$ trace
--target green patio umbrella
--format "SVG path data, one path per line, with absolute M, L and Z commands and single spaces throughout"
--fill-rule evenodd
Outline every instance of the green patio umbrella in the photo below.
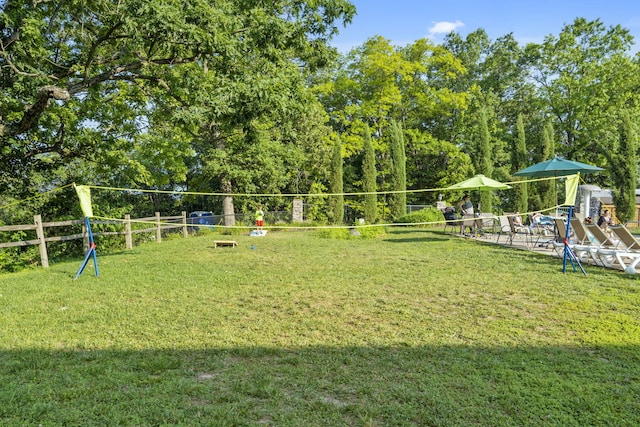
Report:
M 572 175 L 577 173 L 584 174 L 605 170 L 603 168 L 571 160 L 570 160 L 557 156 L 553 158 L 533 165 L 514 173 L 515 176 L 523 176 L 537 178 L 542 177 L 563 176 Z
M 508 185 L 500 182 L 487 177 L 481 174 L 479 174 L 461 182 L 455 184 L 446 188 L 448 190 L 502 190 L 512 188 Z
M 538 163 L 514 173 L 514 176 L 522 176 L 534 178 L 551 177 L 556 177 L 572 175 L 579 173 L 584 174 L 592 173 L 604 170 L 603 168 L 571 160 L 568 160 L 559 156 L 555 156 L 554 158 Z M 557 189 L 554 182 L 554 193 L 556 200 L 557 205 Z
M 464 190 L 468 191 L 473 190 L 487 191 L 492 190 L 502 190 L 512 188 L 508 185 L 500 182 L 487 177 L 483 174 L 479 174 L 461 182 L 455 184 L 446 188 L 448 190 Z M 478 205 L 478 211 L 480 208 Z

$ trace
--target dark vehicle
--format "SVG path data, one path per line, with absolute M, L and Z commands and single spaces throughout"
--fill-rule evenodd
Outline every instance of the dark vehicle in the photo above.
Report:
M 190 213 L 187 219 L 187 224 L 195 224 L 209 227 L 209 228 L 213 229 L 215 225 L 215 217 L 211 211 L 195 211 Z M 198 230 L 198 227 L 190 227 L 191 230 L 196 231 Z

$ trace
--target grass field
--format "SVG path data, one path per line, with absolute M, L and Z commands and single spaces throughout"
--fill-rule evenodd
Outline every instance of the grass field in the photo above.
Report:
M 572 272 L 562 275 L 560 259 L 425 230 L 395 228 L 377 239 L 347 240 L 323 239 L 310 232 L 271 232 L 265 237 L 234 236 L 237 248 L 213 248 L 214 235 L 168 240 L 109 255 L 98 253 L 100 277 L 96 277 L 91 263 L 77 281 L 72 280 L 82 260 L 54 264 L 49 268 L 0 275 L 0 424 L 7 426 L 183 425 L 188 426 L 531 426 L 640 425 L 640 277 L 587 265 L 588 277 Z

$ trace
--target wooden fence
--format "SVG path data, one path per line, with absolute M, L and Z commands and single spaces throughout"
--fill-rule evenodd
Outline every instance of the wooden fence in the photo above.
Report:
M 34 215 L 34 224 L 20 225 L 0 226 L 0 232 L 27 231 L 35 231 L 36 239 L 0 243 L 0 248 L 38 245 L 39 249 L 42 267 L 48 268 L 49 264 L 47 250 L 47 243 L 83 239 L 85 250 L 89 249 L 89 237 L 84 220 L 74 220 L 51 222 L 43 222 L 40 215 Z M 180 216 L 160 216 L 160 212 L 156 212 L 154 217 L 131 219 L 129 215 L 125 215 L 124 221 L 92 220 L 90 224 L 124 224 L 124 231 L 98 232 L 91 231 L 94 236 L 100 236 L 115 235 L 124 236 L 126 249 L 133 249 L 133 234 L 155 232 L 155 242 L 162 243 L 162 230 L 182 228 L 183 237 L 188 237 L 188 228 L 193 224 L 187 224 L 186 212 L 183 211 Z M 46 229 L 74 225 L 82 225 L 82 233 L 59 236 L 47 236 Z M 154 225 L 143 229 L 132 229 L 131 223 Z M 170 221 L 180 221 L 174 225 L 166 223 Z

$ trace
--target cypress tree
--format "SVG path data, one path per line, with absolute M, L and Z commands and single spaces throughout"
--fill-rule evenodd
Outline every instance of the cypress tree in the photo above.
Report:
M 492 151 L 491 146 L 491 136 L 488 125 L 488 113 L 486 108 L 481 108 L 479 112 L 479 126 L 480 134 L 477 167 L 477 172 L 489 177 L 491 177 L 493 173 L 493 166 L 491 156 Z M 480 191 L 481 210 L 485 212 L 490 212 L 494 209 L 492 207 L 493 201 L 493 193 L 489 191 Z
M 516 129 L 517 134 L 516 137 L 514 166 L 516 170 L 524 169 L 527 156 L 525 131 L 522 114 L 519 114 L 517 118 Z M 526 182 L 516 186 L 516 202 L 517 210 L 524 213 L 528 211 L 528 185 Z
M 390 206 L 392 218 L 397 218 L 406 214 L 406 157 L 404 143 L 403 131 L 401 125 L 394 121 L 392 121 L 390 131 L 390 148 L 392 167 L 392 190 L 398 192 L 392 194 Z
M 377 177 L 375 159 L 375 151 L 372 142 L 368 124 L 365 128 L 363 137 L 364 141 L 363 175 L 363 190 L 367 193 L 374 193 L 377 189 L 376 183 L 377 181 Z M 376 221 L 377 213 L 377 194 L 366 194 L 364 202 L 364 217 L 367 223 L 373 223 Z
M 619 155 L 617 160 L 618 166 L 613 174 L 617 189 L 614 193 L 614 203 L 616 207 L 616 216 L 619 221 L 624 222 L 630 220 L 635 220 L 636 199 L 635 195 L 637 166 L 637 143 L 631 120 L 627 111 L 622 114 L 622 121 L 619 134 Z
M 542 202 L 542 208 L 546 208 L 557 205 L 555 187 L 557 183 L 554 180 L 539 181 L 538 187 Z M 543 132 L 542 157 L 541 161 L 549 160 L 555 156 L 554 130 L 552 123 L 549 122 L 544 125 Z
M 334 145 L 331 166 L 331 174 L 330 191 L 333 195 L 329 196 L 329 210 L 328 215 L 331 223 L 337 225 L 343 224 L 344 219 L 344 207 L 343 184 L 343 170 L 342 147 L 339 137 L 337 138 Z

